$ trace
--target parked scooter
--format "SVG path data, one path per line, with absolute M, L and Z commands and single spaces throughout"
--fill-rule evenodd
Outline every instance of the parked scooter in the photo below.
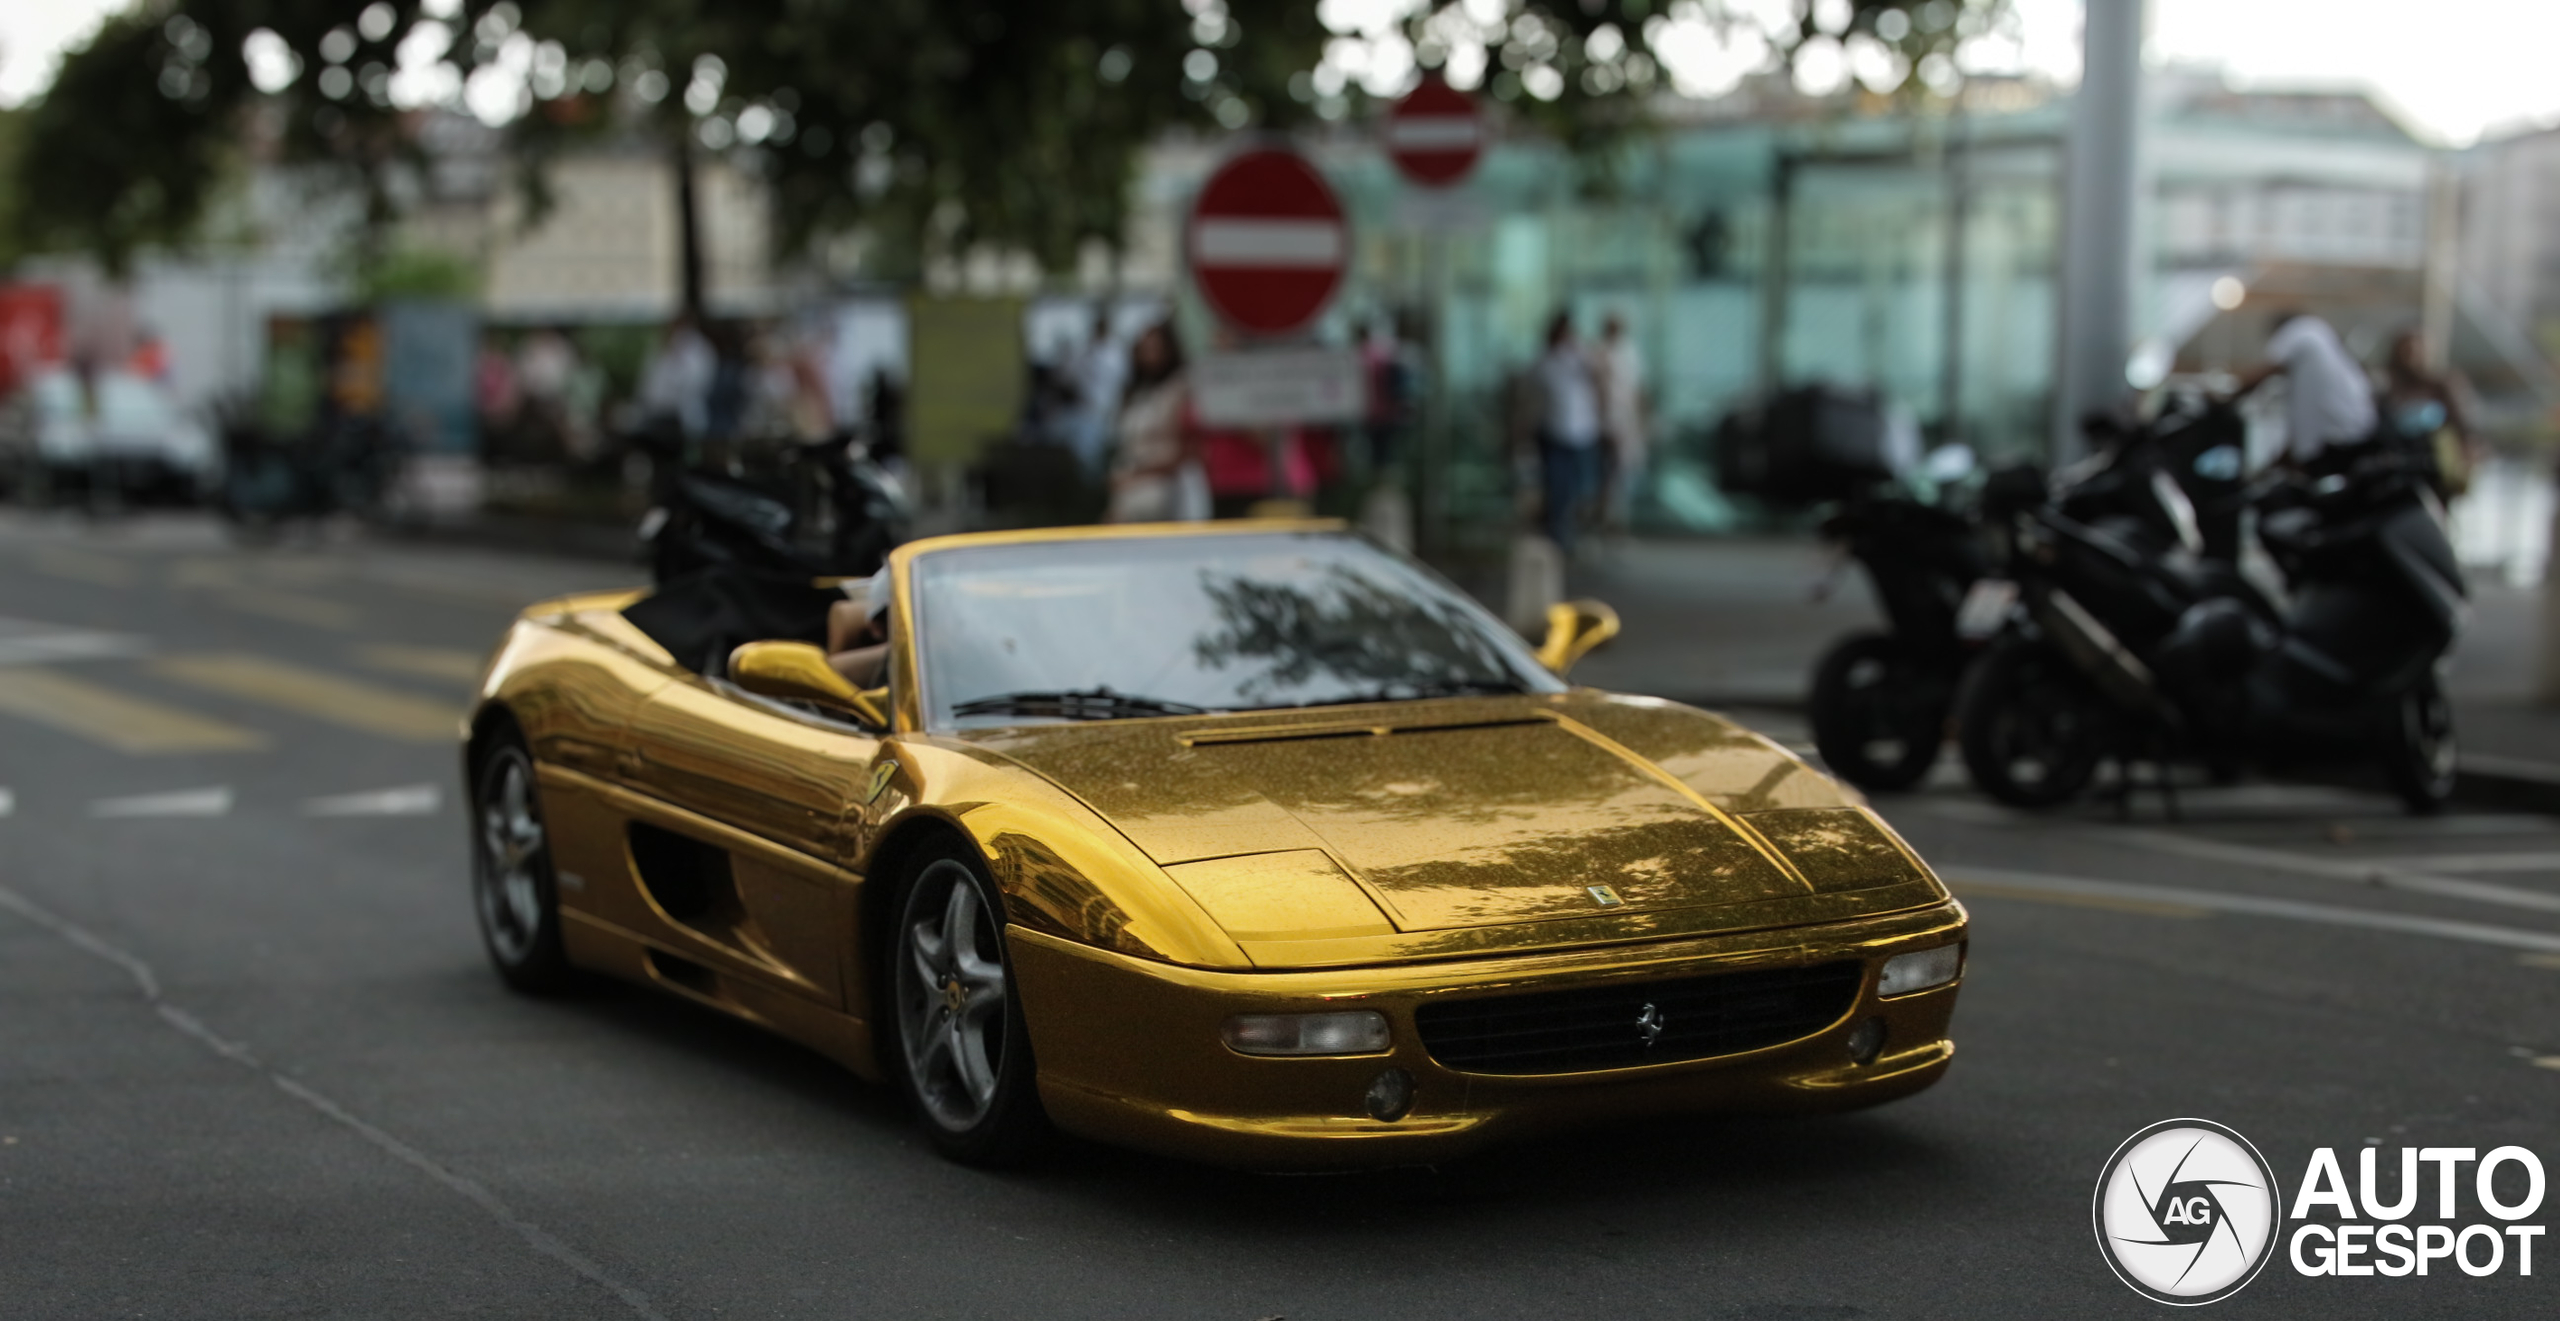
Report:
M 1901 490 L 1854 495 L 1822 524 L 1822 536 L 1840 545 L 1865 571 L 1890 627 L 1852 633 L 1833 644 L 1816 663 L 1807 712 L 1813 738 L 1826 767 L 1864 789 L 1890 792 L 1919 783 L 1939 757 L 1959 680 L 1988 628 L 1969 624 L 1987 608 L 1975 602 L 1974 588 L 1985 579 L 1986 560 L 1977 530 L 1964 514 Z M 1970 451 L 1959 453 L 1969 468 Z
M 2224 564 L 2177 550 L 2147 551 L 2123 530 L 2074 516 L 2072 497 L 2040 502 L 2026 478 L 2006 475 L 1986 492 L 1985 519 L 2003 538 L 2002 560 L 2018 586 L 2020 605 L 1994 645 L 1968 675 L 1956 707 L 1960 742 L 1975 783 L 2003 803 L 2046 808 L 2078 796 L 2103 761 L 2201 762 L 2219 778 L 2249 766 L 2375 761 L 2412 811 L 2431 811 L 2450 796 L 2454 729 L 2436 672 L 2458 633 L 2464 607 L 2462 578 L 2421 474 L 2390 446 L 2346 448 L 2325 473 L 2276 475 L 2254 491 L 2262 542 L 2287 578 L 2290 602 L 2280 610 Z M 2236 427 L 2236 419 L 2207 410 L 2208 425 Z
M 1925 495 L 1962 482 L 1973 471 L 1971 450 L 1949 445 L 1920 462 L 1917 433 L 1898 426 L 1873 394 L 1816 385 L 1786 391 L 1727 417 L 1718 430 L 1716 452 L 1722 488 L 1782 506 L 1832 505 L 1820 533 L 1864 567 L 1889 628 L 1854 632 L 1831 646 L 1815 665 L 1808 705 L 1810 731 L 1828 769 L 1863 788 L 1882 792 L 1908 788 L 1924 777 L 1939 756 L 1958 679 L 1974 647 L 1958 628 L 1963 604 L 1983 572 L 1983 556 L 1967 516 Z
M 906 534 L 909 506 L 896 477 L 871 458 L 861 441 L 840 437 L 814 444 L 791 442 L 777 452 L 780 462 L 761 479 L 674 462 L 673 446 L 657 449 L 661 472 L 657 494 L 638 533 L 655 581 L 660 584 L 709 567 L 802 577 L 863 575 L 874 572 Z

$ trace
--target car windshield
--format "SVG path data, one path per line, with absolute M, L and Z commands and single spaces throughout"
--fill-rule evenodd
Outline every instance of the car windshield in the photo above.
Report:
M 911 588 L 929 725 L 940 728 L 1282 708 L 1485 693 L 1563 691 L 1563 685 L 1485 611 L 1426 571 L 1353 536 L 1336 533 L 1238 533 L 1180 537 L 1157 536 L 964 547 L 922 555 L 911 568 Z

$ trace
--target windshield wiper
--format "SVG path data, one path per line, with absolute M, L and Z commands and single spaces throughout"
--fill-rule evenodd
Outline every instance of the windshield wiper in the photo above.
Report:
M 1130 717 L 1206 714 L 1209 708 L 1174 701 L 1112 692 L 1105 686 L 1090 690 L 1028 691 L 976 699 L 954 705 L 953 716 L 1011 715 L 1040 716 L 1077 720 L 1102 720 Z
M 1519 681 L 1508 679 L 1446 679 L 1439 680 L 1399 682 L 1292 704 L 1301 707 L 1325 706 L 1426 699 L 1457 696 L 1492 694 L 1516 694 L 1528 691 Z

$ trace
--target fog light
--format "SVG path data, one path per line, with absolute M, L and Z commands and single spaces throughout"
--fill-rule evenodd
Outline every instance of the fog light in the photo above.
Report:
M 1881 1018 L 1870 1017 L 1859 1022 L 1850 1035 L 1848 1041 L 1848 1050 L 1853 1063 L 1862 1066 L 1872 1063 L 1880 1054 L 1886 1039 L 1886 1025 Z
M 1393 1122 L 1405 1116 L 1411 1109 L 1414 1097 L 1413 1080 L 1407 1072 L 1399 1068 L 1390 1068 L 1381 1072 L 1369 1087 L 1366 1097 L 1366 1108 L 1372 1117 L 1383 1122 Z
M 1237 1015 L 1227 1020 L 1221 1033 L 1228 1047 L 1242 1054 L 1269 1056 L 1314 1056 L 1373 1054 L 1389 1049 L 1389 1026 L 1383 1015 L 1372 1010 L 1305 1014 Z
M 1886 961 L 1879 978 L 1877 994 L 1882 998 L 1918 992 L 1953 981 L 1962 970 L 1964 947 L 1961 943 L 1894 956 Z

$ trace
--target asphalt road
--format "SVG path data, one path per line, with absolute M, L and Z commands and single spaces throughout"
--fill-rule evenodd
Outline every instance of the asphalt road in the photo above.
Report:
M 1035 1169 L 996 1176 L 940 1163 L 890 1100 L 800 1049 L 637 989 L 544 1003 L 507 995 L 484 966 L 468 911 L 450 724 L 481 653 L 522 600 L 629 578 L 611 567 L 343 543 L 242 554 L 191 525 L 100 531 L 4 521 L 0 526 L 0 1315 L 15 1317 L 581 1317 L 1754 1318 L 2137 1316 L 2158 1311 L 2114 1279 L 2092 1244 L 2090 1190 L 2110 1152 L 2144 1124 L 2201 1115 L 2251 1136 L 2290 1190 L 2314 1147 L 2430 1145 L 2560 1151 L 2560 819 L 2472 815 L 2409 822 L 2382 800 L 2340 790 L 2257 786 L 2187 796 L 2179 823 L 2146 801 L 2127 825 L 2104 811 L 2028 820 L 1946 788 L 1881 804 L 1972 905 L 1977 923 L 1952 1075 L 1923 1097 L 1845 1119 L 1631 1126 L 1551 1139 L 1440 1168 L 1301 1178 L 1233 1174 L 1073 1143 Z M 2218 1311 L 2251 1316 L 2551 1316 L 2560 1259 L 2527 1277 L 2303 1278 L 2279 1261 Z

